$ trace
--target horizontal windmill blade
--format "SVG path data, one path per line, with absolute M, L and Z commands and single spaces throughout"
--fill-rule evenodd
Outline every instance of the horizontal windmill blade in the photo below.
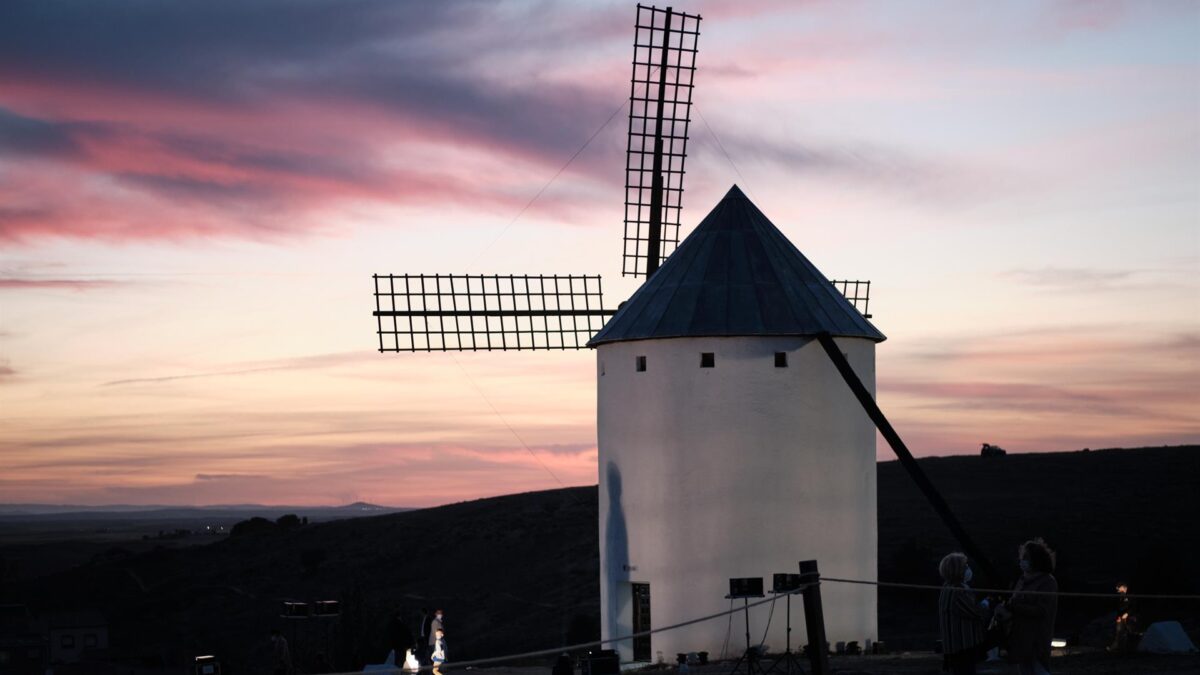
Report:
M 374 275 L 377 328 L 380 352 L 525 350 L 556 350 L 583 349 L 591 338 L 617 310 L 603 308 L 600 276 L 582 275 L 435 275 Z
M 870 280 L 830 280 L 830 281 L 851 303 L 866 319 L 873 318 L 869 311 Z
M 622 270 L 624 276 L 649 277 L 678 244 L 680 218 L 700 16 L 639 4 L 637 11 L 629 119 L 625 198 L 625 226 Z

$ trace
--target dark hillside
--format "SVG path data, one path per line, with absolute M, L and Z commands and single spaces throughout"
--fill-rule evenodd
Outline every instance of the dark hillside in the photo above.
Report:
M 1062 591 L 1111 592 L 1118 581 L 1128 582 L 1132 592 L 1200 594 L 1200 580 L 1195 573 L 1200 549 L 1200 446 L 1171 447 L 1016 455 L 988 458 L 968 456 L 923 459 L 919 462 L 970 533 L 1010 582 L 1018 575 L 1016 546 L 1031 537 L 1042 536 L 1058 553 L 1057 577 Z M 879 464 L 879 502 L 880 574 L 881 579 L 940 584 L 935 565 L 945 553 L 959 548 L 899 463 L 894 461 Z M 933 600 L 915 592 L 893 591 L 881 594 L 881 635 L 897 638 L 935 633 L 936 617 L 926 610 Z M 1087 620 L 1114 609 L 1108 600 L 1062 599 L 1058 623 L 1064 635 L 1081 632 Z M 1175 615 L 1179 605 L 1143 604 L 1144 618 Z
M 422 605 L 446 609 L 448 639 L 455 660 L 544 648 L 593 637 L 598 633 L 598 566 L 595 486 L 508 496 L 403 513 L 304 526 L 291 530 L 231 537 L 207 546 L 157 550 L 94 563 L 0 590 L 0 602 L 23 602 L 38 610 L 87 607 L 103 610 L 111 622 L 113 656 L 134 655 L 153 663 L 183 664 L 195 654 L 214 653 L 239 672 L 261 671 L 269 654 L 266 637 L 271 627 L 282 626 L 302 666 L 319 651 L 333 654 L 338 668 L 360 667 L 387 654 L 387 617 L 398 608 L 411 623 Z M 1027 537 L 1041 535 L 1058 549 L 1063 590 L 1110 590 L 1117 581 L 1129 581 L 1134 591 L 1200 593 L 1194 574 L 1200 538 L 1200 447 L 1185 447 L 984 457 L 929 458 L 920 462 L 967 526 L 1002 569 L 1015 573 L 1015 546 Z M 895 461 L 879 464 L 880 579 L 937 583 L 935 564 L 942 554 L 958 548 Z M 924 592 L 881 594 L 880 637 L 897 645 L 932 646 L 935 599 Z M 342 599 L 344 615 L 336 621 L 287 622 L 277 617 L 282 600 Z M 1060 634 L 1083 633 L 1087 621 L 1110 611 L 1110 601 L 1078 602 L 1063 599 Z M 1179 618 L 1196 617 L 1173 606 L 1145 606 L 1146 612 Z
M 153 551 L 121 561 L 92 564 L 7 591 L 3 601 L 20 600 L 40 610 L 85 606 L 102 609 L 110 618 L 114 651 L 156 662 L 182 663 L 197 654 L 218 653 L 226 662 L 267 671 L 269 629 L 282 627 L 301 665 L 319 652 L 334 653 L 337 666 L 360 666 L 386 654 L 387 615 L 398 610 L 412 623 L 422 605 L 445 609 L 448 637 L 459 658 L 559 644 L 573 625 L 584 639 L 598 631 L 596 488 L 591 487 L 500 497 L 411 512 L 306 526 L 290 532 L 232 537 L 208 546 Z M 344 615 L 336 621 L 309 620 L 288 622 L 278 618 L 282 600 L 337 599 L 343 601 Z

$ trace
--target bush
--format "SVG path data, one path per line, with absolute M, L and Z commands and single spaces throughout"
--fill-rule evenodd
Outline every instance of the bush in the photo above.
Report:
M 251 517 L 253 518 L 236 523 L 229 534 L 234 537 L 259 534 L 267 534 L 275 531 L 279 528 L 276 524 L 265 518 L 259 517 Z
M 297 515 L 293 514 L 287 514 L 277 518 L 276 523 L 281 530 L 291 530 L 300 527 L 301 521 Z

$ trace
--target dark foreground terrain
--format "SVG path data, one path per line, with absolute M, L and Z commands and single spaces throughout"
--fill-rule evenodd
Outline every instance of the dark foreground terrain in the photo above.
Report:
M 257 505 L 201 507 L 131 506 L 91 507 L 79 506 L 51 506 L 16 504 L 0 505 L 0 582 L 13 582 L 63 571 L 83 564 L 108 558 L 119 558 L 156 549 L 188 547 L 212 543 L 228 535 L 236 523 L 255 517 L 264 517 L 273 521 L 288 514 L 312 523 L 398 512 L 411 509 L 385 507 L 359 502 L 339 507 L 272 507 Z
M 1013 455 L 998 458 L 958 457 L 924 459 L 919 463 L 988 556 L 1002 571 L 1016 576 L 1017 544 L 1033 536 L 1043 536 L 1057 551 L 1057 576 L 1062 591 L 1112 592 L 1118 582 L 1128 583 L 1132 591 L 1147 594 L 1200 593 L 1200 445 L 1164 448 L 1120 449 L 1065 453 Z M 898 462 L 879 463 L 879 579 L 939 583 L 935 564 L 946 551 L 959 549 Z M 920 592 L 889 591 L 880 594 L 880 636 L 903 644 L 908 637 L 933 635 L 937 629 L 935 615 L 911 612 L 909 608 L 924 606 Z M 1059 604 L 1059 625 L 1064 636 L 1087 637 L 1087 621 L 1113 610 L 1109 600 L 1062 599 Z M 1140 603 L 1144 620 L 1176 616 L 1179 603 Z M 1200 616 L 1200 604 L 1192 603 L 1192 616 Z
M 1052 668 L 1055 675 L 1195 675 L 1200 672 L 1200 656 L 1135 655 L 1127 657 L 1115 657 L 1102 652 L 1076 650 L 1055 654 L 1052 658 Z M 860 656 L 831 656 L 830 667 L 834 675 L 936 675 L 941 673 L 941 657 L 927 652 L 884 655 Z M 481 668 L 480 675 L 544 675 L 548 670 L 544 667 Z M 703 667 L 691 666 L 689 675 L 729 675 L 734 663 L 720 662 Z M 1012 666 L 1004 661 L 978 664 L 977 671 L 979 675 L 1012 675 Z M 657 672 L 667 675 L 674 675 L 679 671 L 673 665 L 666 667 L 651 667 L 639 672 L 647 674 Z M 775 672 L 785 672 L 782 665 Z M 808 663 L 802 662 L 802 667 L 808 669 Z M 765 666 L 768 670 L 773 663 L 769 662 Z
M 148 672 L 185 668 L 197 654 L 218 654 L 228 673 L 266 672 L 270 653 L 266 635 L 279 626 L 291 642 L 299 670 L 310 673 L 319 652 L 341 671 L 380 661 L 388 650 L 390 617 L 397 612 L 411 624 L 422 605 L 445 608 L 456 660 L 546 648 L 593 639 L 598 635 L 597 495 L 595 486 L 509 496 L 396 514 L 308 525 L 292 529 L 222 538 L 204 545 L 154 548 L 139 552 L 110 547 L 89 562 L 70 569 L 6 579 L 0 590 L 0 603 L 22 603 L 41 615 L 65 609 L 96 609 L 107 619 L 110 646 L 95 658 Z M 1015 573 L 1015 546 L 1027 537 L 1042 535 L 1059 550 L 1058 577 L 1063 590 L 1110 591 L 1117 582 L 1128 582 L 1133 592 L 1197 594 L 1200 527 L 1200 446 L 987 457 L 922 459 L 921 464 L 983 548 L 1006 573 Z M 897 462 L 879 464 L 880 579 L 937 584 L 936 562 L 946 551 L 958 549 Z M 884 590 L 880 595 L 880 637 L 895 649 L 931 649 L 936 635 L 935 600 L 925 592 Z M 1101 645 L 1112 632 L 1113 601 L 1061 599 L 1059 633 L 1077 643 Z M 1107 655 L 1085 654 L 1064 659 L 1059 672 L 1188 672 L 1196 662 L 1175 671 L 1180 659 L 1117 661 Z M 926 672 L 937 659 L 896 656 L 846 659 L 839 668 L 846 672 Z M 1200 603 L 1159 602 L 1139 605 L 1144 624 L 1161 617 L 1182 620 L 1196 641 Z M 341 600 L 341 617 L 284 621 L 279 616 L 283 600 Z

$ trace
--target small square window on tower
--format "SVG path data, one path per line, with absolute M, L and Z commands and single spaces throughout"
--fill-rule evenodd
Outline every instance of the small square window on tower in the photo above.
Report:
M 646 371 L 646 356 L 636 356 L 636 372 L 642 372 Z
M 711 368 L 715 367 L 715 354 L 710 352 L 701 353 L 701 359 L 700 368 Z
M 775 352 L 774 357 L 774 364 L 776 368 L 784 368 L 788 367 L 788 361 L 786 352 Z

